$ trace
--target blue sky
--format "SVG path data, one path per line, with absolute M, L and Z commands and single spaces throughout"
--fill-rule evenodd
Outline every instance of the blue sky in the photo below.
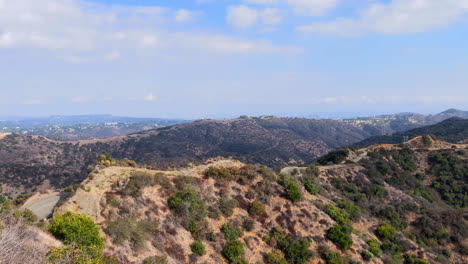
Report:
M 432 113 L 455 107 L 468 110 L 468 0 L 224 0 L 96 0 L 92 1 L 66 0 L 0 0 L 0 116 L 15 115 L 29 116 L 87 114 L 110 114 L 132 116 L 198 118 L 205 117 L 233 117 L 245 114 L 256 115 L 313 116 L 319 113 L 337 113 L 341 115 L 368 114 L 412 111 Z

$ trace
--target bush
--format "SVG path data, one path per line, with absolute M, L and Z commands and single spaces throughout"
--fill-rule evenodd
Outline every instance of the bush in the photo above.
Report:
M 48 261 L 47 263 L 54 264 L 72 263 L 75 264 L 104 264 L 104 257 L 102 254 L 101 250 L 91 247 L 80 247 L 76 245 L 69 245 L 59 248 L 55 248 L 51 249 L 47 255 Z
M 248 209 L 249 214 L 253 216 L 260 216 L 264 214 L 265 214 L 265 208 L 264 204 L 257 200 L 251 203 Z
M 374 256 L 379 257 L 381 256 L 382 252 L 380 248 L 380 243 L 375 239 L 370 239 L 372 240 L 368 240 L 367 243 L 369 247 L 369 249 L 368 249 Z
M 275 250 L 271 252 L 264 255 L 263 259 L 265 264 L 286 264 L 290 263 L 285 259 L 284 253 L 278 250 Z
M 277 247 L 279 249 L 284 253 L 285 257 L 289 263 L 296 263 L 300 264 L 302 263 L 306 263 L 309 258 L 312 257 L 312 253 L 309 249 L 310 243 L 308 239 L 304 238 L 298 238 L 286 235 L 284 232 L 277 228 L 273 228 L 268 235 L 266 235 L 263 239 L 267 244 L 273 247 Z
M 318 191 L 317 190 L 316 184 L 314 180 L 312 179 L 306 179 L 303 184 L 304 184 L 304 188 L 305 188 L 307 192 L 313 195 L 316 195 Z
M 249 232 L 253 230 L 255 226 L 255 220 L 254 220 L 250 218 L 245 218 L 243 221 L 242 226 L 245 230 Z
M 312 253 L 309 249 L 310 245 L 310 242 L 305 238 L 300 238 L 298 239 L 290 239 L 285 243 L 280 243 L 280 249 L 284 252 L 286 257 L 290 264 L 291 263 L 298 264 L 302 264 L 306 263 L 309 258 L 312 257 Z
M 345 225 L 349 224 L 350 221 L 348 213 L 344 210 L 329 204 L 325 206 L 325 210 L 328 215 L 339 224 Z
M 55 237 L 63 241 L 67 244 L 73 244 L 77 245 L 81 247 L 90 247 L 97 248 L 102 250 L 104 247 L 104 240 L 99 234 L 99 230 L 98 226 L 94 223 L 92 219 L 84 215 L 68 212 L 60 216 L 54 216 L 48 229 Z
M 370 261 L 373 257 L 373 254 L 370 252 L 366 250 L 363 250 L 361 253 L 362 258 L 366 261 Z
M 237 180 L 237 176 L 234 172 L 234 168 L 219 166 L 221 167 L 209 167 L 204 173 L 205 176 L 210 178 L 214 178 L 216 180 L 223 180 L 230 181 Z
M 338 207 L 345 211 L 346 212 L 348 217 L 350 220 L 354 220 L 358 218 L 361 214 L 361 210 L 359 206 L 357 206 L 351 202 L 345 201 L 340 201 L 338 202 L 337 203 Z
M 225 223 L 221 228 L 221 230 L 224 234 L 226 239 L 229 240 L 235 240 L 241 236 L 243 232 L 241 232 L 243 231 L 236 226 L 236 225 L 229 223 Z
M 191 244 L 191 249 L 194 254 L 198 256 L 202 256 L 205 255 L 206 251 L 204 244 L 200 241 L 196 241 Z
M 302 194 L 296 182 L 291 176 L 287 175 L 282 175 L 282 176 L 279 183 L 285 188 L 286 194 L 286 198 L 295 203 L 301 200 L 302 196 Z
M 21 213 L 20 211 L 20 218 L 27 224 L 32 224 L 37 222 L 38 220 L 38 216 L 33 213 L 33 212 L 28 209 L 24 209 Z
M 204 204 L 199 196 L 193 188 L 187 186 L 182 191 L 178 192 L 171 196 L 168 200 L 169 207 L 174 210 L 178 213 L 181 214 L 187 211 L 190 213 L 199 215 L 206 216 L 206 208 Z
M 235 199 L 230 199 L 227 197 L 224 196 L 220 199 L 219 204 L 219 208 L 223 215 L 227 217 L 232 216 L 233 213 L 235 208 L 238 207 L 238 201 Z
M 314 164 L 311 164 L 306 168 L 304 172 L 304 176 L 317 177 L 320 175 L 320 170 L 318 166 Z
M 457 156 L 450 153 L 438 152 L 431 156 L 429 160 L 431 165 L 430 172 L 437 176 L 437 179 L 432 183 L 432 187 L 439 192 L 443 200 L 455 207 L 463 208 L 467 206 L 468 200 L 466 193 L 468 185 L 465 179 L 468 177 L 468 167 L 465 161 L 461 159 Z
M 418 258 L 415 256 L 411 254 L 404 254 L 404 264 L 428 264 L 428 262 L 422 259 Z
M 324 259 L 326 264 L 347 264 L 345 259 L 337 252 L 334 252 L 328 251 L 322 254 L 322 258 Z
M 349 149 L 342 149 L 337 151 L 331 152 L 320 158 L 319 158 L 317 162 L 322 165 L 338 164 L 342 162 L 348 157 L 349 153 Z
M 143 188 L 152 186 L 156 185 L 156 180 L 154 176 L 150 174 L 141 172 L 134 172 L 130 178 L 130 179 L 126 186 L 122 192 L 122 194 L 137 197 L 141 196 Z
M 121 244 L 126 241 L 128 241 L 131 243 L 132 247 L 137 249 L 143 247 L 145 241 L 151 238 L 156 232 L 158 230 L 159 224 L 158 222 L 146 221 L 136 221 L 128 219 L 120 218 L 120 219 L 107 223 L 107 227 L 103 230 L 113 239 L 114 243 Z
M 423 144 L 428 146 L 432 144 L 432 140 L 430 136 L 426 135 L 422 137 Z
M 243 260 L 243 256 L 245 252 L 244 245 L 243 243 L 237 240 L 231 240 L 233 241 L 229 241 L 222 251 L 223 256 L 230 262 L 228 263 L 242 263 Z
M 388 240 L 393 240 L 396 234 L 396 231 L 390 224 L 384 223 L 377 228 L 376 233 L 380 238 Z
M 344 251 L 348 250 L 352 247 L 353 243 L 353 241 L 351 237 L 352 228 L 346 225 L 336 225 L 329 229 L 326 234 L 328 239 L 329 239 L 334 243 L 341 249 Z
M 163 256 L 152 256 L 145 259 L 142 264 L 168 264 L 167 257 Z

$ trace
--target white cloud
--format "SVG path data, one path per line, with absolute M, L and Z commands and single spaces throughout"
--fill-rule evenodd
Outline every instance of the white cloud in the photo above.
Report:
M 395 0 L 386 4 L 377 3 L 372 5 L 361 12 L 358 19 L 341 18 L 333 21 L 316 23 L 299 27 L 296 30 L 307 33 L 316 33 L 340 35 L 360 34 L 367 32 L 373 32 L 387 34 L 410 33 L 415 33 L 424 32 L 439 28 L 442 28 L 458 21 L 468 13 L 468 1 L 464 0 L 447 0 L 443 1 L 437 0 Z
M 194 13 L 190 11 L 185 9 L 181 9 L 176 12 L 175 17 L 176 22 L 183 23 L 191 21 L 195 18 L 195 14 Z
M 336 7 L 338 3 L 338 0 L 287 0 L 287 2 L 292 9 L 293 9 L 295 13 L 302 15 L 315 16 L 319 16 L 323 15 L 329 10 Z
M 281 10 L 276 8 L 267 8 L 262 11 L 261 10 L 260 16 L 262 20 L 263 23 L 269 25 L 275 25 L 281 23 L 282 19 L 283 19 L 283 15 Z
M 143 101 L 147 101 L 150 102 L 155 101 L 156 97 L 151 93 L 149 94 L 143 98 L 145 100 Z
M 46 49 L 56 57 L 75 63 L 83 63 L 98 60 L 114 60 L 127 55 L 146 56 L 178 56 L 181 50 L 186 51 L 188 56 L 192 53 L 197 56 L 202 53 L 210 54 L 223 52 L 228 54 L 237 53 L 256 52 L 265 47 L 264 41 L 255 41 L 223 35 L 212 35 L 206 33 L 179 32 L 168 30 L 168 23 L 177 19 L 182 22 L 193 16 L 193 11 L 172 11 L 162 7 L 147 7 L 105 6 L 77 0 L 22 0 L 8 1 L 0 0 L 0 48 Z M 291 50 L 288 46 L 277 46 L 268 42 L 269 51 L 281 52 Z M 214 39 L 223 39 L 222 44 L 208 42 Z M 211 50 L 213 45 L 219 47 L 215 51 Z M 178 42 L 182 38 L 187 39 L 187 42 Z M 254 11 L 255 16 L 254 20 L 257 20 L 258 13 Z M 199 45 L 202 41 L 206 45 Z M 178 18 L 173 16 L 178 13 Z
M 239 5 L 241 6 L 232 6 L 228 7 L 227 22 L 231 25 L 238 28 L 245 28 L 249 27 L 253 25 L 257 22 L 259 15 L 258 11 L 256 9 L 243 5 Z
M 283 14 L 281 10 L 277 8 L 267 8 L 259 10 L 243 5 L 238 6 L 232 6 L 228 8 L 227 21 L 230 25 L 239 28 L 248 28 L 260 23 L 267 25 L 275 25 L 281 23 L 283 18 Z
M 250 4 L 275 4 L 279 1 L 275 0 L 244 0 L 243 2 Z

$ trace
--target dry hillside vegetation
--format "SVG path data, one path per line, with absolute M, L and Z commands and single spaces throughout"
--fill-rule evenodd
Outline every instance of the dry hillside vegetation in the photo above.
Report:
M 56 210 L 55 216 L 70 211 L 90 216 L 100 227 L 105 240 L 105 254 L 115 257 L 122 263 L 362 263 L 467 263 L 467 182 L 468 174 L 466 145 L 453 145 L 430 138 L 418 137 L 404 145 L 389 145 L 356 150 L 341 150 L 319 159 L 320 166 L 286 168 L 280 173 L 259 165 L 248 165 L 232 160 L 212 160 L 202 165 L 171 171 L 161 171 L 130 167 L 100 166 L 85 180 L 72 197 Z
M 58 189 L 81 183 L 87 176 L 87 167 L 95 162 L 100 155 L 109 154 L 118 159 L 128 158 L 143 165 L 159 168 L 182 167 L 189 163 L 200 164 L 209 159 L 216 157 L 233 158 L 249 164 L 261 164 L 272 168 L 288 166 L 303 166 L 312 162 L 317 158 L 334 149 L 350 145 L 374 135 L 388 133 L 387 129 L 379 130 L 378 126 L 335 120 L 320 120 L 299 118 L 255 117 L 244 117 L 231 120 L 202 120 L 148 131 L 123 137 L 75 142 L 52 141 L 43 137 L 14 134 L 0 136 L 0 185 L 4 185 L 4 191 L 13 198 L 20 194 L 46 190 L 51 188 Z M 456 142 L 467 137 L 465 119 L 452 119 L 438 125 L 411 132 L 410 136 L 421 132 L 437 134 L 448 140 L 452 138 Z M 397 135 L 391 143 L 400 143 L 403 137 Z

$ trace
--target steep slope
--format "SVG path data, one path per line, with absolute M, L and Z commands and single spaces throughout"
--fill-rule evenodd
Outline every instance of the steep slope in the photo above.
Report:
M 56 210 L 56 216 L 68 211 L 90 215 L 101 227 L 106 240 L 106 254 L 117 257 L 121 263 L 140 263 L 145 259 L 153 257 L 164 258 L 170 263 L 245 263 L 310 263 L 318 263 L 321 257 L 328 263 L 357 263 L 352 261 L 379 263 L 400 263 L 403 255 L 406 263 L 466 263 L 468 230 L 466 210 L 468 178 L 468 146 L 448 143 L 431 139 L 430 145 L 426 144 L 421 136 L 401 145 L 380 145 L 357 150 L 346 161 L 325 166 L 295 167 L 284 168 L 280 175 L 264 167 L 248 165 L 232 160 L 213 160 L 203 165 L 172 171 L 160 171 L 143 168 L 117 167 L 98 167 L 70 199 Z M 194 242 L 203 244 L 205 253 L 198 257 L 199 250 L 194 249 Z M 357 164 L 349 159 L 357 156 L 363 156 Z
M 392 135 L 376 136 L 371 137 L 353 145 L 355 147 L 361 147 L 373 145 L 378 144 L 396 144 L 400 143 L 404 141 L 405 137 L 411 138 L 416 136 L 427 135 L 432 135 L 437 137 L 448 142 L 455 143 L 461 142 L 464 140 L 468 139 L 468 119 L 466 119 L 455 117 L 453 117 L 448 119 L 434 125 L 422 127 L 399 133 L 396 133 Z

